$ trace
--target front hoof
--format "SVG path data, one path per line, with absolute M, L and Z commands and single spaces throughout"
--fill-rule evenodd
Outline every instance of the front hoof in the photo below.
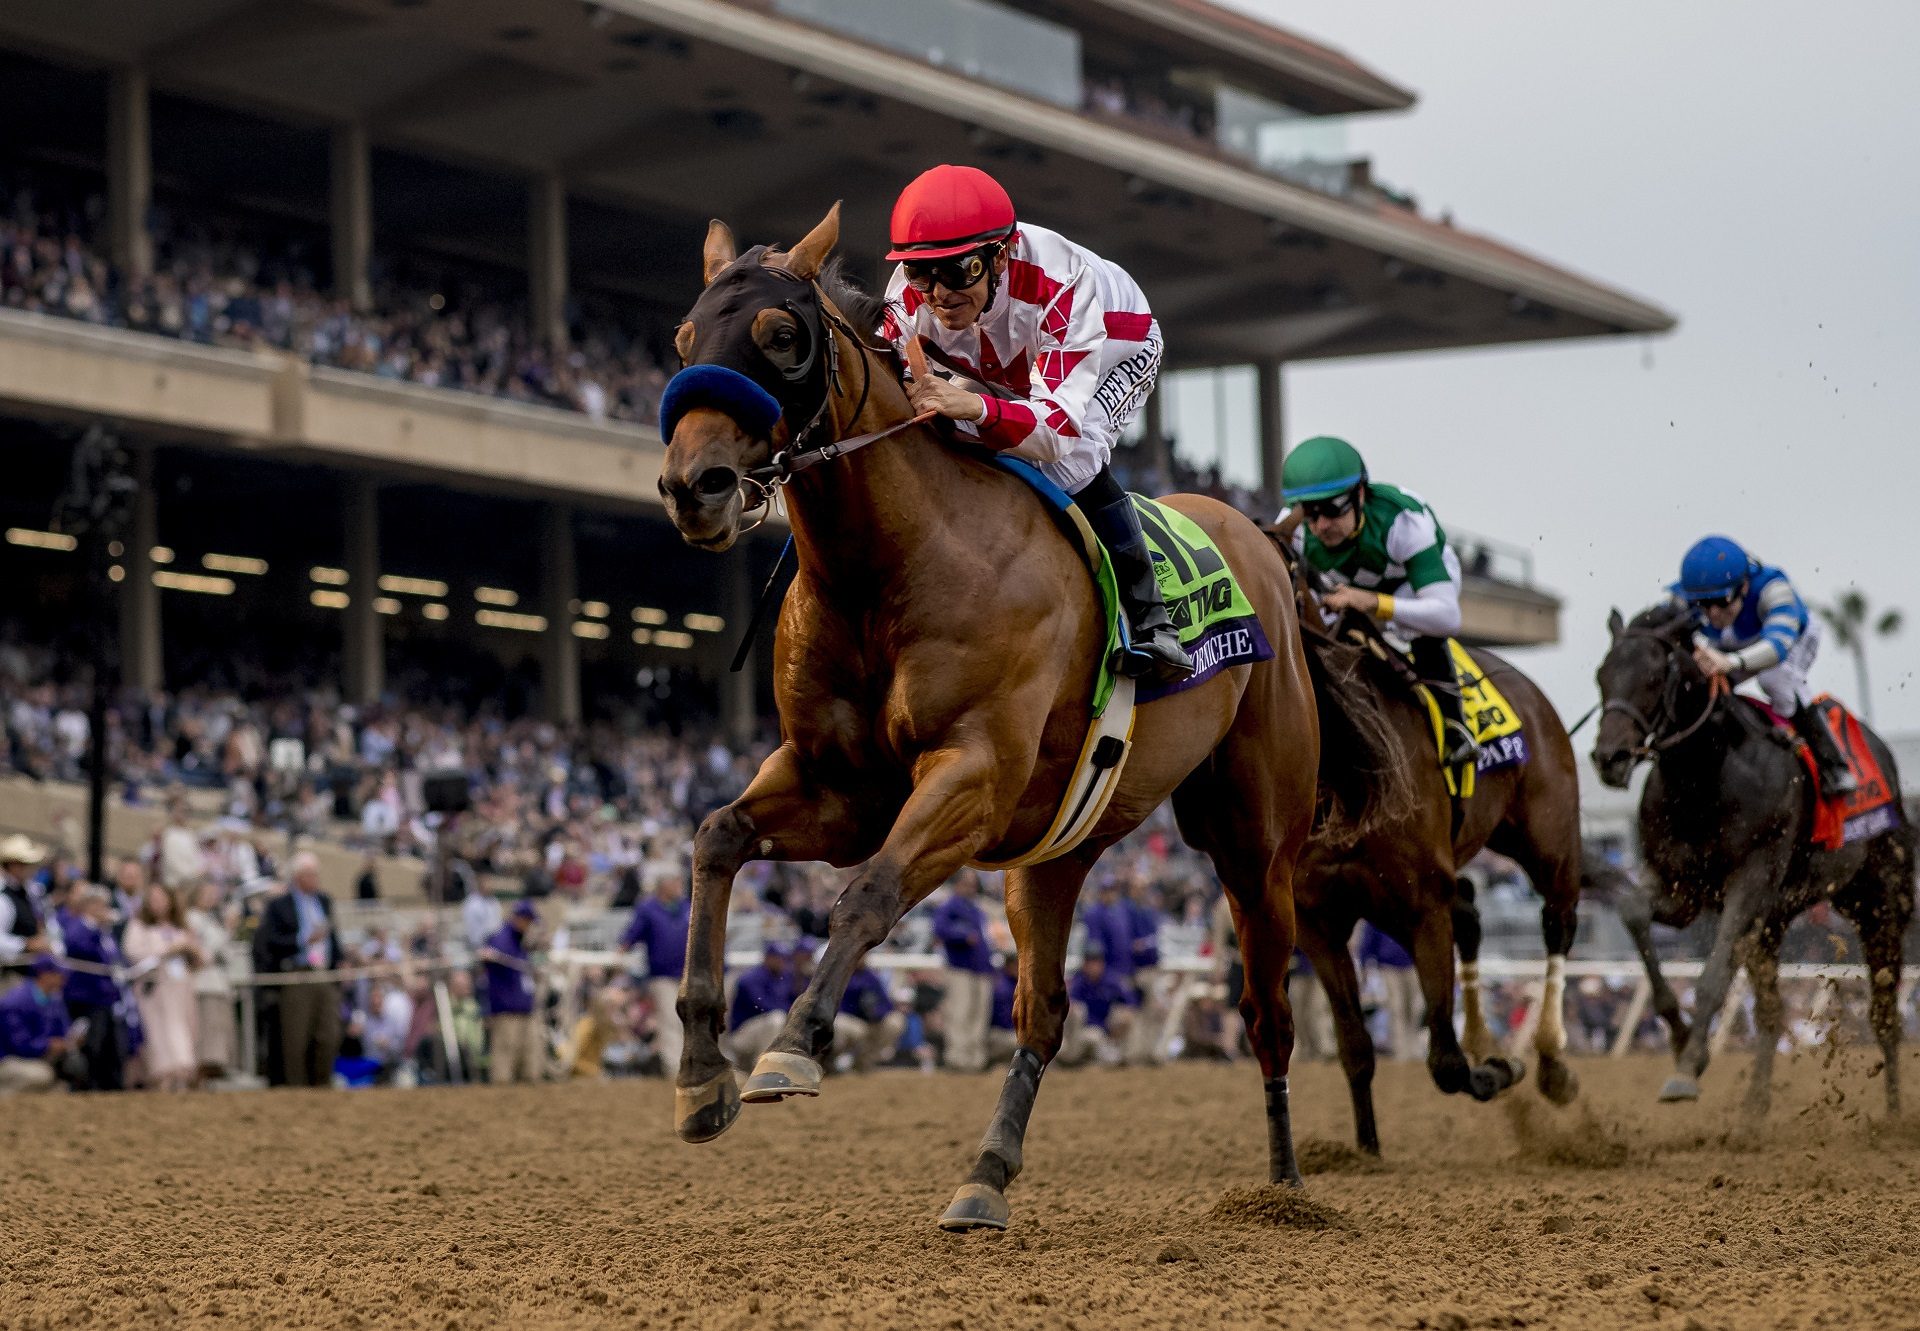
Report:
M 1520 1060 L 1505 1056 L 1497 1056 L 1470 1070 L 1468 1090 L 1474 1099 L 1486 1103 L 1525 1079 L 1525 1065 Z
M 958 1190 L 953 1201 L 937 1223 L 943 1231 L 958 1233 L 982 1228 L 1004 1230 L 1010 1219 L 1010 1207 L 1003 1193 L 985 1184 L 969 1183 Z
M 748 1103 L 774 1103 L 793 1096 L 818 1096 L 823 1072 L 818 1062 L 802 1055 L 771 1051 L 762 1054 L 741 1092 L 741 1098 Z
M 734 1073 L 729 1067 L 713 1078 L 693 1087 L 675 1087 L 676 1133 L 684 1142 L 703 1143 L 718 1137 L 730 1127 L 740 1111 L 741 1101 Z
M 1700 1087 L 1697 1079 L 1679 1074 L 1675 1074 L 1668 1079 L 1661 1089 L 1658 1099 L 1664 1103 L 1688 1101 L 1697 1101 L 1700 1095 Z
M 1579 1086 L 1578 1079 L 1571 1066 L 1566 1060 L 1555 1056 L 1541 1055 L 1539 1059 L 1539 1075 L 1538 1088 L 1542 1096 L 1555 1106 L 1564 1106 L 1572 1102 L 1578 1093 Z

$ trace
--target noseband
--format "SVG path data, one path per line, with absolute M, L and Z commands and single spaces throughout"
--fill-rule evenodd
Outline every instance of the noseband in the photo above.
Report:
M 1699 715 L 1683 728 L 1664 736 L 1659 735 L 1660 727 L 1678 722 L 1677 706 L 1684 677 L 1680 659 L 1687 650 L 1662 633 L 1647 629 L 1627 628 L 1620 636 L 1642 638 L 1658 642 L 1667 652 L 1661 702 L 1656 718 L 1650 719 L 1638 709 L 1621 699 L 1604 700 L 1601 715 L 1616 713 L 1624 715 L 1643 731 L 1643 742 L 1628 752 L 1636 764 L 1671 749 L 1700 730 L 1713 714 L 1720 699 L 1732 691 L 1725 675 L 1710 676 L 1708 683 L 1708 698 Z

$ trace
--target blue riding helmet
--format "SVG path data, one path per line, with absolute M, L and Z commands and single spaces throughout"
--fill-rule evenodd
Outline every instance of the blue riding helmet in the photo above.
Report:
M 1679 581 L 1670 585 L 1670 590 L 1690 602 L 1720 599 L 1735 591 L 1750 574 L 1752 562 L 1742 547 L 1730 538 L 1714 535 L 1696 542 L 1687 552 L 1682 561 Z

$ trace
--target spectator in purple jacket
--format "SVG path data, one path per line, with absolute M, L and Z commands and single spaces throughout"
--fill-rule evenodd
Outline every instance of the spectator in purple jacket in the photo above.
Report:
M 33 961 L 30 974 L 0 998 L 0 1094 L 15 1091 L 44 1091 L 52 1088 L 56 1081 L 55 1066 L 65 1051 L 68 1023 L 62 993 L 66 978 L 57 960 L 42 955 Z
M 689 928 L 690 907 L 679 875 L 665 874 L 656 882 L 654 894 L 638 902 L 618 946 L 622 953 L 643 945 L 647 955 L 646 992 L 655 1017 L 655 1051 L 661 1060 L 663 1075 L 674 1079 L 684 1046 L 684 1031 L 676 1008 L 677 992 L 684 970 Z
M 1071 1010 L 1081 1019 L 1088 1046 L 1077 1051 L 1080 1062 L 1089 1054 L 1103 1064 L 1116 1065 L 1123 1061 L 1125 1050 L 1134 1025 L 1133 996 L 1131 990 L 1109 972 L 1104 955 L 1097 947 L 1089 947 L 1083 955 L 1081 967 L 1069 980 L 1068 993 Z
M 78 1038 L 86 1070 L 83 1089 L 114 1091 L 124 1089 L 125 1042 L 117 1009 L 122 997 L 121 987 L 110 971 L 125 964 L 112 931 L 112 901 L 107 889 L 91 884 L 79 884 L 69 893 L 69 901 L 56 912 L 55 922 L 61 933 L 70 965 L 65 990 L 66 1011 L 73 1026 L 85 1025 Z
M 743 1068 L 748 1067 L 768 1048 L 783 1026 L 793 995 L 789 964 L 790 950 L 785 943 L 774 940 L 766 943 L 762 963 L 742 973 L 736 982 L 729 1014 L 728 1053 Z
M 1412 959 L 1398 943 L 1370 923 L 1363 923 L 1357 953 L 1363 976 L 1377 980 L 1387 1018 L 1390 1053 L 1395 1060 L 1424 1058 L 1424 1000 Z
M 1003 956 L 1001 965 L 994 975 L 988 1036 L 989 1057 L 996 1064 L 1010 1060 L 1018 1044 L 1014 1018 L 1014 1001 L 1018 977 L 1018 953 L 1009 952 Z
M 906 1023 L 906 1015 L 899 1010 L 884 980 L 863 963 L 850 979 L 834 1021 L 833 1056 L 838 1070 L 866 1071 L 889 1060 L 897 1048 Z
M 484 965 L 489 1022 L 490 1081 L 495 1084 L 541 1080 L 544 1061 L 544 1035 L 534 1017 L 535 982 L 526 941 L 539 917 L 533 902 L 524 899 L 513 906 L 505 922 L 477 953 Z
M 980 888 L 978 874 L 971 869 L 961 869 L 954 878 L 947 897 L 934 911 L 933 930 L 945 953 L 947 964 L 942 1012 L 946 1038 L 946 1066 L 956 1071 L 977 1072 L 986 1066 L 988 1025 L 991 1013 L 993 958 L 987 938 L 987 918 L 977 899 Z
M 1093 902 L 1084 906 L 1081 913 L 1085 948 L 1098 950 L 1104 959 L 1105 976 L 1123 984 L 1130 983 L 1134 971 L 1135 925 L 1132 909 L 1122 895 L 1119 881 L 1109 874 L 1098 881 Z

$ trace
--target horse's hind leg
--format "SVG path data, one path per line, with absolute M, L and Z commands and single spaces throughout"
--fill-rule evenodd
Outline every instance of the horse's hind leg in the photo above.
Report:
M 1298 943 L 1325 989 L 1333 1015 L 1342 1065 L 1348 1080 L 1353 1107 L 1358 1149 L 1378 1157 L 1381 1151 L 1371 1087 L 1375 1072 L 1376 1054 L 1372 1037 L 1366 1026 L 1353 959 L 1344 942 L 1348 931 L 1328 930 L 1323 922 L 1310 918 L 1299 924 Z
M 1664 975 L 1650 929 L 1656 915 L 1656 905 L 1649 890 L 1637 882 L 1616 901 L 1617 911 L 1639 954 L 1649 981 L 1653 1010 L 1668 1028 L 1671 1048 L 1676 1058 L 1689 1042 L 1690 1028 L 1682 1012 L 1677 995 Z M 1691 923 L 1694 914 L 1688 911 L 1683 918 L 1675 913 L 1670 922 L 1681 925 Z
M 970 1174 L 938 1224 L 954 1233 L 979 1228 L 1005 1229 L 1011 1211 L 1004 1192 L 1023 1167 L 1023 1143 L 1042 1073 L 1061 1047 L 1068 1006 L 1064 966 L 1075 903 L 1093 857 L 1078 851 L 1061 859 L 1007 874 L 1007 912 L 1019 959 L 1019 974 L 1013 1006 L 1017 1045 L 994 1112 Z
M 1540 1093 L 1556 1106 L 1570 1103 L 1578 1091 L 1578 1080 L 1565 1055 L 1568 1041 L 1565 1026 L 1565 966 L 1577 933 L 1579 892 L 1578 843 L 1559 856 L 1543 850 L 1516 856 L 1542 899 L 1542 933 L 1547 955 L 1540 1015 L 1534 1038 Z
M 1428 1069 L 1438 1089 L 1448 1094 L 1466 1092 L 1483 1102 L 1518 1083 L 1525 1067 L 1510 1057 L 1494 1056 L 1476 1065 L 1470 1063 L 1452 1026 L 1455 979 L 1452 894 L 1453 876 L 1448 868 L 1442 871 L 1448 890 L 1432 893 L 1428 898 L 1431 903 L 1415 920 L 1410 949 L 1426 1003 L 1429 1036 Z
M 1455 948 L 1460 960 L 1458 975 L 1464 1028 L 1460 1042 L 1468 1058 L 1483 1062 L 1495 1052 L 1496 1042 L 1485 1018 L 1484 996 L 1479 975 L 1479 952 L 1482 940 L 1482 924 L 1475 898 L 1476 888 L 1470 878 L 1460 874 L 1456 879 L 1456 892 L 1451 912 Z
M 1835 903 L 1854 923 L 1860 936 L 1871 985 L 1870 1020 L 1883 1053 L 1885 1092 L 1889 1116 L 1900 1113 L 1898 1068 L 1902 1028 L 1898 999 L 1903 960 L 1903 939 L 1914 910 L 1914 863 L 1910 829 L 1903 827 L 1871 844 L 1867 865 Z

